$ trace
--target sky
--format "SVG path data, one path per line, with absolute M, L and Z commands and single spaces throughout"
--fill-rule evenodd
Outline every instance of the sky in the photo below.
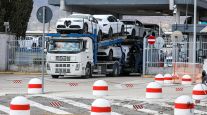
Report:
M 43 26 L 42 23 L 38 22 L 37 18 L 36 17 L 36 13 L 39 7 L 40 8 L 42 6 L 48 6 L 52 9 L 53 13 L 53 15 L 52 19 L 50 23 L 50 30 L 55 30 L 55 24 L 58 18 L 59 18 L 59 14 L 60 12 L 59 7 L 55 7 L 55 6 L 48 5 L 48 0 L 32 0 L 34 1 L 33 8 L 30 19 L 29 21 L 27 30 L 30 31 L 35 31 L 42 30 Z M 46 24 L 46 30 L 48 30 L 49 26 L 49 24 Z

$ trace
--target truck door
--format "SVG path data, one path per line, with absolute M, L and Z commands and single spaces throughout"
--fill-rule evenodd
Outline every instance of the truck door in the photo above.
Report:
M 92 62 L 93 60 L 92 47 L 90 44 L 89 40 L 84 40 L 83 43 L 83 48 L 85 49 L 84 56 L 85 54 L 85 59 L 88 63 L 89 61 Z

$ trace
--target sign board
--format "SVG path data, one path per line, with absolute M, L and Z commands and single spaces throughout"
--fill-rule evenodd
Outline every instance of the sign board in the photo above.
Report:
M 207 33 L 207 26 L 203 28 L 200 32 L 203 33 Z
M 148 38 L 148 43 L 151 45 L 153 45 L 155 42 L 156 41 L 155 36 L 150 35 Z
M 163 38 L 161 37 L 160 37 L 156 38 L 156 40 L 155 45 L 154 45 L 156 49 L 161 49 L 164 45 L 165 43 Z
M 174 31 L 171 36 L 172 41 L 175 42 L 182 42 L 183 38 L 183 33 L 180 31 Z
M 44 15 L 45 18 L 45 23 L 48 23 L 52 18 L 53 14 L 51 9 L 47 6 L 44 6 L 40 7 L 37 11 L 36 16 L 39 22 L 43 23 L 43 16 L 44 14 L 45 16 Z M 45 11 L 45 15 L 44 13 L 44 9 Z

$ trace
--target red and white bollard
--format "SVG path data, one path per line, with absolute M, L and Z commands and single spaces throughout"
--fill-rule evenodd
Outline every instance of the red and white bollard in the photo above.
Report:
M 194 86 L 192 93 L 192 98 L 195 100 L 202 100 L 206 98 L 207 98 L 207 86 L 203 84 L 198 84 Z
M 164 84 L 164 76 L 161 74 L 157 74 L 154 79 L 155 81 L 156 82 L 162 84 Z
M 182 84 L 185 85 L 191 85 L 192 84 L 192 80 L 191 76 L 187 75 L 184 75 L 182 78 Z
M 152 82 L 148 84 L 146 88 L 146 98 L 162 98 L 162 88 L 160 84 L 156 82 Z
M 96 96 L 101 96 L 99 97 L 106 96 L 108 93 L 108 84 L 103 80 L 100 80 L 96 81 L 93 85 L 93 95 Z
M 102 99 L 97 99 L 92 103 L 91 110 L 91 115 L 111 115 L 111 106 L 108 100 Z
M 30 105 L 28 101 L 25 97 L 20 96 L 16 96 L 18 97 L 13 98 L 11 102 L 10 103 L 10 115 L 30 115 Z
M 194 104 L 192 98 L 190 98 L 190 97 L 186 95 L 183 95 L 179 97 L 175 100 L 174 105 L 174 115 L 194 115 Z
M 165 74 L 164 77 L 164 84 L 172 84 L 173 83 L 173 79 L 171 74 Z
M 41 94 L 42 92 L 42 81 L 41 80 L 37 78 L 34 78 L 30 80 L 28 84 L 28 94 Z

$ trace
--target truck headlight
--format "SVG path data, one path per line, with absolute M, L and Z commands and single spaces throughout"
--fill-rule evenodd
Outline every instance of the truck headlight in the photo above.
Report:
M 80 64 L 76 64 L 76 67 L 75 69 L 77 72 L 80 68 Z
M 70 61 L 76 61 L 76 57 L 75 56 L 71 56 Z
M 55 61 L 55 57 L 53 56 L 51 56 L 50 59 L 51 61 Z

